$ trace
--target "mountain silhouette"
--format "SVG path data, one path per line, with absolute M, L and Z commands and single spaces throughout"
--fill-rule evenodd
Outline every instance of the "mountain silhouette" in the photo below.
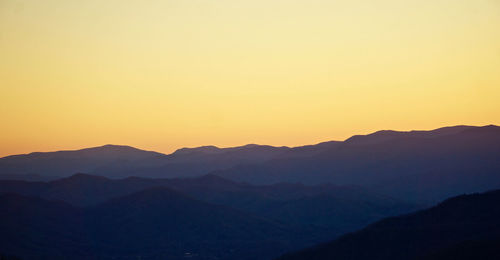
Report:
M 145 177 L 186 177 L 203 175 L 214 170 L 228 168 L 236 165 L 257 163 L 265 161 L 292 149 L 287 147 L 277 147 L 261 145 L 250 145 L 228 148 L 218 148 L 214 146 L 208 146 L 196 148 L 183 148 L 169 155 L 137 149 L 129 146 L 107 145 L 103 146 L 72 151 L 63 151 L 42 153 L 38 152 L 25 155 L 16 155 L 0 158 L 0 179 L 40 180 L 45 181 L 70 176 L 76 173 L 84 173 L 112 177 L 140 176 Z
M 124 256 L 131 255 L 140 255 L 149 256 L 144 252 L 150 252 L 153 247 L 154 256 L 169 259 L 182 258 L 186 252 L 197 255 L 202 259 L 210 259 L 216 257 L 223 259 L 232 259 L 236 255 L 248 259 L 255 259 L 256 255 L 272 255 L 288 247 L 287 243 L 293 242 L 294 233 L 286 227 L 227 207 L 205 203 L 164 187 L 158 187 L 141 191 L 124 197 L 118 198 L 88 209 L 91 235 L 96 246 L 105 252 L 123 252 Z
M 88 250 L 87 244 L 81 241 L 85 241 L 84 224 L 81 210 L 61 201 L 49 201 L 39 198 L 9 193 L 0 194 L 0 234 L 0 252 L 10 255 L 14 255 L 24 259 L 50 259 L 50 257 L 59 258 L 63 255 L 77 255 Z
M 105 145 L 104 146 L 71 151 L 45 152 L 36 152 L 24 155 L 16 155 L 0 158 L 0 173 L 3 175 L 10 175 L 12 179 L 16 174 L 21 178 L 26 177 L 28 178 L 33 175 L 38 176 L 44 176 L 52 179 L 63 176 L 68 176 L 78 172 L 91 172 L 102 167 L 115 167 L 122 168 L 130 164 L 135 164 L 140 165 L 144 163 L 148 165 L 166 156 L 160 153 L 140 150 L 129 146 Z
M 187 253 L 199 259 L 233 259 L 237 256 L 240 259 L 272 258 L 301 244 L 297 231 L 283 225 L 223 206 L 215 205 L 200 201 L 165 187 L 158 187 L 144 190 L 91 207 L 78 208 L 63 202 L 46 200 L 38 198 L 6 193 L 0 195 L 0 228 L 2 235 L 0 239 L 0 251 L 27 259 L 127 259 L 134 258 L 157 259 L 184 259 Z
M 499 213 L 493 203 L 499 201 L 499 191 L 452 198 L 428 210 L 405 215 L 456 195 L 500 188 L 500 127 L 491 125 L 482 127 L 466 126 L 447 127 L 429 131 L 402 132 L 385 130 L 366 135 L 353 136 L 342 142 L 334 141 L 291 148 L 251 144 L 237 147 L 223 148 L 208 146 L 180 149 L 169 155 L 123 146 L 108 145 L 80 150 L 10 156 L 0 159 L 0 256 L 30 259 L 272 259 L 285 253 L 319 244 L 313 248 L 285 255 L 283 259 L 395 259 L 471 259 L 474 255 L 482 259 L 494 259 L 489 256 L 497 256 L 500 239 L 497 220 Z
M 382 259 L 386 260 L 399 259 L 500 259 L 500 210 L 498 206 L 500 199 L 500 190 L 480 194 L 464 195 L 449 199 L 432 208 L 407 215 L 385 219 L 368 226 L 362 230 L 345 235 L 334 241 L 295 253 L 290 253 L 279 258 L 279 260 L 292 260 L 347 259 L 351 260 L 364 259 Z
M 272 185 L 258 186 L 227 180 L 215 175 L 207 175 L 194 178 L 160 179 L 153 179 L 134 177 L 122 179 L 109 179 L 104 177 L 85 174 L 76 174 L 70 177 L 48 182 L 35 182 L 6 180 L 0 181 L 0 192 L 21 194 L 27 196 L 39 197 L 44 199 L 63 201 L 77 207 L 85 207 L 94 206 L 112 199 L 124 196 L 147 189 L 158 187 L 165 187 L 211 204 L 229 207 L 266 219 L 301 228 L 313 228 L 317 234 L 316 240 L 332 238 L 346 232 L 354 230 L 381 218 L 389 216 L 408 212 L 421 208 L 421 206 L 355 187 L 341 187 L 333 185 L 322 185 L 312 186 L 282 183 Z
M 229 179 L 257 184 L 268 184 L 280 182 L 297 182 L 309 184 L 334 183 L 338 185 L 356 185 L 379 191 L 395 197 L 409 199 L 423 203 L 434 203 L 445 198 L 467 192 L 478 192 L 500 188 L 500 165 L 497 160 L 500 156 L 500 127 L 499 126 L 471 127 L 465 126 L 451 127 L 429 131 L 414 131 L 406 132 L 382 131 L 364 136 L 355 136 L 325 151 L 310 157 L 273 159 L 260 164 L 242 165 L 212 173 Z
M 446 127 L 429 131 L 412 131 L 406 132 L 383 130 L 371 134 L 354 136 L 342 142 L 333 141 L 312 145 L 291 148 L 251 144 L 239 147 L 223 148 L 212 146 L 180 149 L 169 155 L 145 151 L 125 146 L 106 146 L 73 151 L 64 151 L 49 153 L 36 153 L 0 158 L 0 178 L 13 179 L 44 180 L 70 176 L 78 172 L 114 178 L 136 176 L 152 178 L 181 178 L 201 176 L 209 173 L 221 176 L 227 179 L 254 184 L 271 184 L 283 182 L 311 184 L 319 184 L 332 183 L 343 186 L 348 185 L 361 186 L 375 191 L 425 204 L 434 203 L 445 198 L 466 192 L 480 192 L 500 187 L 500 165 L 497 161 L 500 156 L 500 126 L 489 125 L 481 127 L 469 126 Z

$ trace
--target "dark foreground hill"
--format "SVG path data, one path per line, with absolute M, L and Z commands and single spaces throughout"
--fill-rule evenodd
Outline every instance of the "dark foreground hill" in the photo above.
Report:
M 500 210 L 498 206 L 500 202 L 500 190 L 480 194 L 466 195 L 451 198 L 432 208 L 412 214 L 399 217 L 388 218 L 371 225 L 360 231 L 345 235 L 330 243 L 324 244 L 299 252 L 283 256 L 278 260 L 320 260 L 324 259 L 353 260 L 370 259 L 374 260 L 411 259 L 500 259 Z
M 299 234 L 286 226 L 225 207 L 202 202 L 166 188 L 152 188 L 119 198 L 86 209 L 76 208 L 63 202 L 53 201 L 13 194 L 0 194 L 0 252 L 26 259 L 184 259 L 188 256 L 193 259 L 268 259 L 278 255 L 299 245 Z

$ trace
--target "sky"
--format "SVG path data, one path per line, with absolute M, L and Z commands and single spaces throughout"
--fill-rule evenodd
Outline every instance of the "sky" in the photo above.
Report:
M 428 129 L 460 124 L 473 125 L 500 124 L 500 1 L 496 0 L 164 0 L 43 0 L 0 0 L 0 155 L 82 148 L 110 144 L 121 144 L 168 153 L 178 148 L 211 145 L 226 147 L 251 143 L 294 146 L 330 140 L 342 140 L 354 134 L 364 134 L 383 129 L 403 130 Z

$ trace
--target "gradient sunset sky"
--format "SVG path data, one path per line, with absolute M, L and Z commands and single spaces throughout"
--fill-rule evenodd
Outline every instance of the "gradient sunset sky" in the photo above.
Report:
M 206 145 L 231 146 L 252 143 L 293 146 L 331 140 L 342 140 L 349 136 L 384 129 L 406 130 L 429 129 L 458 124 L 480 125 L 500 123 L 500 1 L 493 0 L 197 0 L 140 1 L 136 0 L 0 0 L 0 156 L 27 152 L 82 148 L 107 144 L 123 144 L 167 153 L 181 147 Z

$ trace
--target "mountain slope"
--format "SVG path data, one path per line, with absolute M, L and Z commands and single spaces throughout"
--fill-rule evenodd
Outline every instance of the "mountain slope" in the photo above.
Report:
M 16 155 L 0 158 L 0 172 L 4 175 L 19 175 L 20 177 L 32 175 L 47 176 L 69 176 L 78 172 L 91 172 L 102 167 L 122 167 L 131 163 L 138 164 L 145 162 L 149 164 L 156 160 L 163 158 L 166 155 L 158 153 L 140 150 L 129 146 L 105 145 L 104 146 L 70 151 L 46 152 L 37 152 L 24 155 Z
M 198 259 L 210 259 L 216 257 L 220 259 L 232 259 L 236 256 L 241 259 L 251 259 L 275 255 L 286 248 L 291 248 L 286 243 L 293 243 L 298 237 L 286 227 L 222 206 L 218 206 L 198 201 L 167 188 L 152 188 L 134 194 L 109 201 L 88 210 L 92 236 L 103 252 L 113 253 L 119 257 L 126 247 L 126 253 L 122 256 L 131 255 L 154 256 L 169 259 L 183 258 L 185 253 L 196 255 Z
M 154 177 L 185 177 L 202 175 L 214 170 L 227 168 L 241 164 L 259 163 L 291 150 L 291 148 L 260 145 L 249 145 L 227 148 L 218 148 L 214 146 L 194 148 L 183 148 L 169 155 L 141 150 L 128 146 L 106 145 L 104 146 L 72 151 L 63 151 L 42 153 L 38 152 L 25 155 L 16 155 L 0 158 L 0 178 L 9 179 L 43 180 L 69 176 L 76 173 L 85 173 L 110 177 L 126 177 L 131 176 Z
M 195 259 L 269 259 L 304 243 L 299 238 L 298 231 L 277 223 L 269 221 L 225 207 L 202 202 L 167 188 L 162 187 L 149 189 L 115 199 L 93 207 L 82 209 L 61 202 L 5 193 L 0 195 L 0 252 L 10 255 L 14 255 L 27 259 L 128 259 L 132 258 L 157 259 L 184 259 L 187 253 Z
M 51 153 L 38 153 L 0 158 L 0 175 L 6 178 L 31 177 L 41 179 L 56 175 L 67 176 L 80 172 L 115 178 L 119 177 L 134 176 L 162 178 L 202 176 L 209 172 L 235 181 L 256 184 L 271 184 L 283 182 L 310 184 L 320 184 L 331 183 L 342 186 L 361 186 L 377 192 L 425 204 L 434 203 L 445 198 L 466 192 L 477 192 L 500 188 L 500 127 L 491 125 L 482 127 L 464 126 L 447 127 L 429 131 L 419 131 L 401 132 L 384 130 L 363 136 L 354 136 L 343 142 L 326 142 L 315 145 L 291 148 L 260 145 L 250 145 L 228 148 L 219 148 L 212 146 L 193 148 L 183 148 L 169 155 L 154 153 L 121 146 L 107 146 L 76 151 L 67 151 Z
M 0 252 L 9 255 L 15 255 L 27 259 L 42 259 L 46 256 L 50 255 L 56 258 L 62 255 L 77 255 L 89 249 L 85 243 L 83 228 L 82 211 L 68 204 L 57 201 L 49 201 L 38 198 L 24 196 L 16 194 L 5 193 L 0 195 Z
M 360 231 L 345 235 L 335 241 L 296 253 L 292 253 L 279 258 L 281 260 L 348 259 L 352 260 L 363 259 L 384 259 L 388 260 L 395 259 L 498 259 L 500 255 L 499 245 L 500 239 L 500 210 L 498 206 L 500 199 L 500 190 L 480 194 L 466 195 L 451 198 L 432 208 L 408 215 L 398 217 L 388 218 L 371 225 Z
M 229 179 L 257 184 L 267 184 L 279 182 L 297 182 L 309 184 L 332 183 L 339 185 L 361 185 L 397 197 L 412 199 L 416 201 L 433 203 L 442 199 L 462 193 L 483 191 L 500 187 L 500 162 L 500 126 L 472 127 L 460 126 L 430 131 L 420 131 L 404 132 L 384 131 L 364 136 L 352 137 L 341 144 L 311 157 L 274 159 L 261 164 L 239 166 L 213 173 Z
M 421 206 L 391 198 L 374 192 L 367 191 L 358 187 L 342 187 L 331 185 L 308 186 L 299 184 L 279 184 L 263 186 L 258 186 L 234 182 L 214 175 L 208 175 L 196 178 L 170 179 L 151 179 L 134 177 L 116 180 L 103 177 L 83 174 L 77 174 L 70 177 L 46 183 L 42 182 L 12 181 L 0 181 L 0 192 L 9 192 L 38 197 L 50 200 L 60 200 L 79 207 L 94 206 L 105 201 L 155 187 L 167 187 L 202 201 L 213 204 L 222 205 L 288 225 L 310 229 L 315 232 L 316 241 L 332 238 L 343 233 L 354 230 L 379 219 L 396 214 L 403 214 L 417 209 Z
M 371 185 L 386 186 L 390 183 L 398 186 L 408 178 L 413 178 L 409 183 L 419 183 L 421 177 L 430 180 L 434 179 L 433 183 L 453 181 L 453 176 L 448 175 L 461 170 L 464 175 L 480 172 L 485 175 L 480 178 L 463 176 L 465 178 L 474 178 L 480 180 L 474 186 L 460 192 L 481 190 L 492 188 L 491 181 L 498 183 L 496 177 L 488 174 L 497 171 L 500 167 L 496 161 L 500 153 L 500 127 L 490 125 L 482 127 L 466 126 L 447 127 L 429 131 L 417 131 L 403 132 L 383 130 L 367 135 L 356 135 L 342 142 L 331 141 L 318 144 L 292 148 L 250 144 L 238 147 L 222 148 L 211 146 L 180 149 L 168 155 L 145 151 L 125 146 L 115 146 L 111 145 L 74 151 L 65 151 L 11 156 L 0 158 L 0 178 L 9 179 L 20 179 L 45 180 L 56 176 L 65 177 L 79 172 L 115 178 L 133 176 L 163 178 L 200 176 L 210 172 L 230 179 L 257 184 L 268 184 L 280 182 L 296 182 L 315 184 L 328 182 L 343 185 Z M 443 189 L 442 194 L 428 193 L 430 198 L 423 198 L 431 201 L 455 194 L 455 191 Z M 402 186 L 402 190 L 413 190 L 419 188 Z M 420 194 L 418 190 L 411 195 Z

